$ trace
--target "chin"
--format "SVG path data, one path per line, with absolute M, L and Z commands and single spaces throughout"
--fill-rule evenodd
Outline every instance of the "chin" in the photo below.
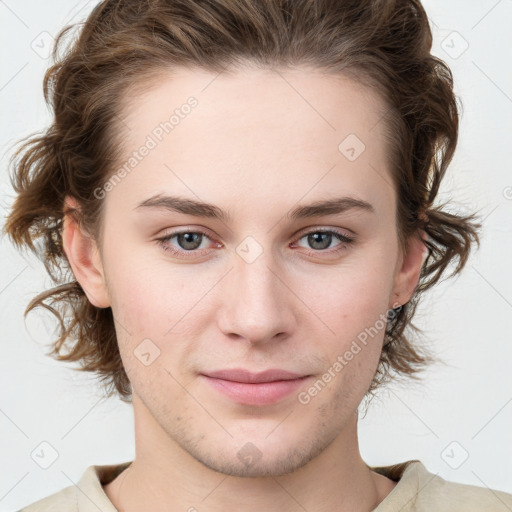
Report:
M 248 463 L 241 461 L 237 458 L 226 460 L 227 459 L 213 461 L 206 459 L 198 460 L 205 466 L 217 472 L 230 476 L 245 478 L 252 478 L 275 477 L 291 473 L 307 464 L 308 460 L 303 457 L 288 457 L 286 458 L 272 458 L 272 460 L 260 461 L 252 463 Z
M 260 443 L 261 449 L 251 442 L 247 442 L 240 449 L 232 448 L 233 455 L 229 457 L 230 448 L 226 447 L 219 453 L 201 452 L 196 445 L 195 450 L 188 450 L 190 455 L 203 465 L 217 472 L 231 476 L 249 478 L 276 477 L 292 473 L 306 465 L 330 444 L 328 440 L 316 440 L 313 445 L 303 446 L 286 446 L 282 444 L 278 451 L 275 446 L 264 446 Z

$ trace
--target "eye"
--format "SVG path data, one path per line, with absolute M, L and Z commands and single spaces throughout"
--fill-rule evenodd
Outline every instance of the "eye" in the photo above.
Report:
M 222 244 L 212 241 L 210 237 L 205 231 L 188 229 L 179 231 L 172 232 L 161 238 L 157 239 L 158 244 L 167 252 L 175 256 L 182 258 L 191 258 L 205 255 L 211 248 L 212 242 L 216 248 L 221 248 Z M 336 230 L 317 229 L 303 234 L 292 243 L 293 245 L 305 248 L 310 255 L 316 256 L 320 253 L 324 252 L 332 255 L 344 250 L 355 241 L 353 238 L 340 231 Z M 303 239 L 307 245 L 305 246 L 300 243 Z M 333 246 L 333 241 L 338 243 Z
M 208 244 L 203 244 L 207 240 L 212 241 L 206 232 L 202 231 L 183 230 L 178 232 L 173 232 L 157 240 L 160 246 L 166 251 L 174 255 L 182 257 L 188 257 L 186 253 L 190 253 L 190 256 L 196 256 L 201 252 L 201 249 L 208 249 Z M 217 246 L 221 246 L 221 244 L 217 244 Z
M 334 251 L 328 251 L 329 253 L 336 252 L 343 250 L 349 245 L 354 242 L 354 238 L 348 236 L 340 231 L 334 230 L 317 230 L 308 232 L 297 239 L 294 243 L 298 243 L 299 246 L 313 249 L 312 253 L 317 253 L 332 248 L 332 243 L 338 241 L 339 243 L 334 246 Z M 307 246 L 302 245 L 298 242 L 304 239 Z

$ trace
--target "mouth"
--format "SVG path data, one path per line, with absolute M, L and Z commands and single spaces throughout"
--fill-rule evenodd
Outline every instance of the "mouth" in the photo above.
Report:
M 284 399 L 298 389 L 311 376 L 278 369 L 267 370 L 259 373 L 253 373 L 244 369 L 232 369 L 209 372 L 201 375 L 212 388 L 236 403 L 257 406 L 272 404 Z

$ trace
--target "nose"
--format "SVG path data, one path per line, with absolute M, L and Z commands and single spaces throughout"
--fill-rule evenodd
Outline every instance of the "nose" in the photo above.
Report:
M 227 336 L 233 339 L 237 338 L 244 339 L 253 344 L 263 344 L 271 341 L 282 340 L 291 335 L 296 326 L 295 308 L 298 301 L 290 289 L 286 278 L 271 256 L 265 252 L 254 261 L 249 263 L 235 254 L 234 259 L 234 267 L 228 275 L 220 292 L 222 295 L 221 306 L 218 312 L 218 324 L 221 331 Z

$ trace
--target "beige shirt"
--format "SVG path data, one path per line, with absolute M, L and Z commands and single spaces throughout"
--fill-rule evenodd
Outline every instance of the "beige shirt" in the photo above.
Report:
M 481 487 L 447 481 L 429 472 L 419 460 L 412 460 L 390 466 L 380 467 L 371 467 L 371 469 L 399 483 L 372 512 L 455 512 L 459 511 L 470 512 L 512 512 L 512 494 Z M 91 466 L 87 468 L 76 486 L 69 486 L 20 510 L 19 512 L 117 512 L 101 486 L 109 483 L 132 462 L 126 462 L 116 465 Z

